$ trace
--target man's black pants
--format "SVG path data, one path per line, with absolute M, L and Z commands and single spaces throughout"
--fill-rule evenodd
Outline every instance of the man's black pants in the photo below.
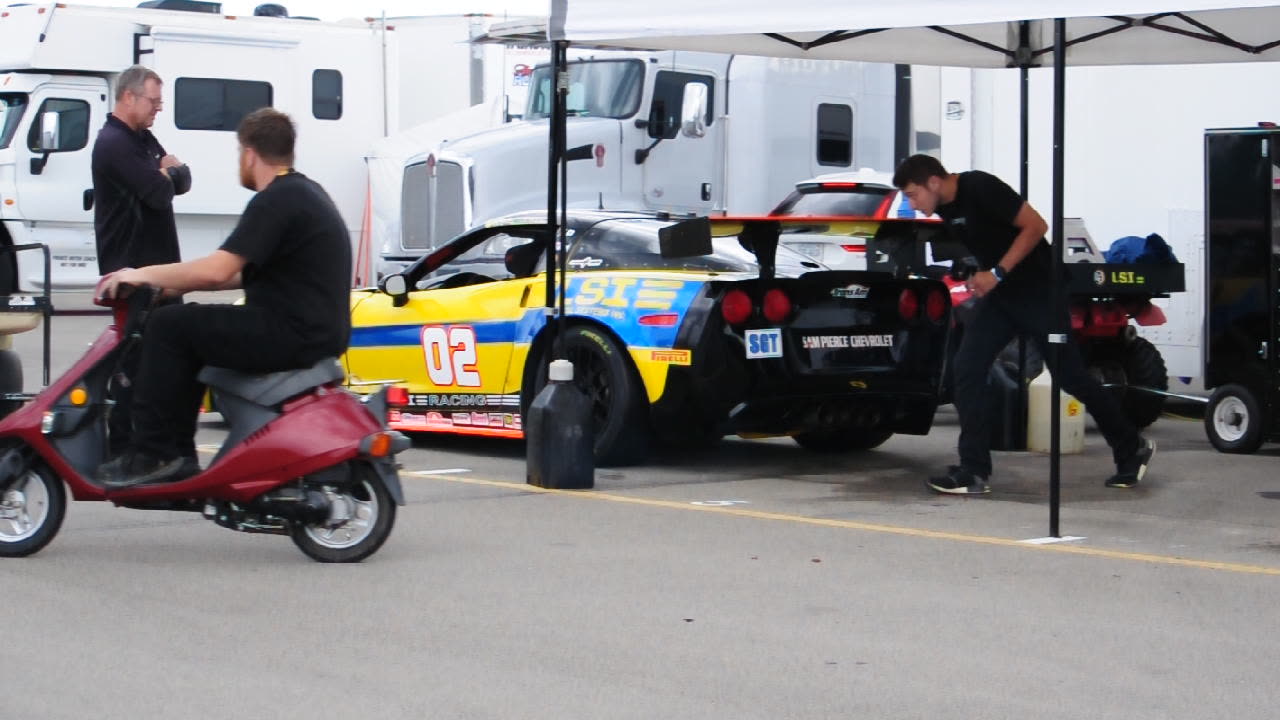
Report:
M 979 301 L 977 310 L 966 326 L 954 362 L 955 402 L 960 422 L 959 453 L 961 467 L 988 478 L 992 471 L 990 451 L 991 405 L 987 399 L 990 367 L 1001 350 L 1018 334 L 1026 335 L 1035 343 L 1048 363 L 1050 355 L 1047 339 L 1050 316 L 1049 300 L 1044 293 L 1027 292 L 1017 293 L 1007 292 L 1008 288 L 999 288 Z M 1062 389 L 1083 403 L 1111 448 L 1116 462 L 1129 458 L 1138 448 L 1138 431 L 1127 418 L 1115 397 L 1088 372 L 1077 347 L 1071 343 L 1058 345 L 1057 366 L 1047 365 L 1057 377 Z M 1069 320 L 1064 315 L 1060 328 L 1069 328 Z
M 194 438 L 198 413 L 205 388 L 195 380 L 199 370 L 208 364 L 256 374 L 305 367 L 321 359 L 315 351 L 310 351 L 289 327 L 269 312 L 246 306 L 185 304 L 160 307 L 152 312 L 143 335 L 140 365 L 134 384 L 133 448 L 164 460 L 177 458 Z

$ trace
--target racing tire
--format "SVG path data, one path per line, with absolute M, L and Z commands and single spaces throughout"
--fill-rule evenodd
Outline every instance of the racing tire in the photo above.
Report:
M 801 447 L 810 451 L 830 454 L 869 450 L 879 447 L 894 434 L 891 430 L 874 428 L 867 430 L 846 428 L 846 429 L 810 431 L 796 434 L 791 438 Z
M 19 393 L 23 392 L 23 371 L 20 358 L 17 353 L 9 349 L 0 349 L 0 394 Z M 0 399 L 0 418 L 6 417 L 23 405 L 21 400 L 8 400 Z
M 0 491 L 0 557 L 23 557 L 36 553 L 48 544 L 60 529 L 66 510 L 66 492 L 62 481 L 45 466 L 38 464 L 30 467 Z
M 565 328 L 561 341 L 566 358 L 574 364 L 574 383 L 586 394 L 591 403 L 595 463 L 601 467 L 635 465 L 647 458 L 652 432 L 649 421 L 649 407 L 643 384 L 624 349 L 605 331 L 596 327 L 579 324 Z M 537 360 L 535 391 L 522 400 L 525 409 L 547 382 L 547 364 L 544 356 Z
M 1213 446 L 1220 452 L 1235 454 L 1250 454 L 1256 452 L 1263 442 L 1265 419 L 1257 395 L 1245 385 L 1229 384 L 1217 388 L 1211 395 L 1204 417 L 1204 424 L 1207 436 Z
M 316 561 L 328 563 L 353 563 L 362 561 L 377 551 L 390 536 L 396 518 L 396 504 L 375 470 L 364 463 L 353 463 L 351 467 L 351 481 L 343 485 L 305 483 L 308 489 L 321 490 L 336 509 L 345 511 L 348 517 L 342 524 L 293 522 L 290 531 L 292 540 L 301 551 Z
M 1120 361 L 1126 386 L 1148 387 L 1160 390 L 1168 390 L 1168 376 L 1165 363 L 1158 349 L 1145 338 L 1135 337 L 1123 347 Z M 1121 405 L 1126 416 L 1139 429 L 1147 427 L 1156 421 L 1164 411 L 1164 396 L 1126 388 L 1122 389 Z

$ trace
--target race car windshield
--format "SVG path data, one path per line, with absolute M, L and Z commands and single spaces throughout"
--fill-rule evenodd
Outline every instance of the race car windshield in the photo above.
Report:
M 620 60 L 601 60 L 569 63 L 569 91 L 567 99 L 567 111 L 569 116 L 625 118 L 635 114 L 639 108 L 644 69 L 641 61 L 632 59 Z M 552 108 L 551 68 L 548 64 L 536 67 L 531 76 L 525 119 L 530 120 L 544 119 L 550 116 Z
M 774 215 L 813 216 L 857 216 L 874 217 L 881 208 L 887 196 L 897 191 L 891 188 L 866 185 L 853 188 L 841 188 L 837 190 L 818 189 L 802 192 L 794 192 L 774 211 Z
M 18 93 L 5 93 L 0 95 L 0 149 L 8 148 L 27 104 L 27 95 Z
M 754 254 L 742 246 L 737 237 L 716 237 L 712 239 L 713 253 L 709 255 L 677 258 L 665 258 L 661 255 L 658 234 L 661 225 L 650 221 L 616 221 L 601 223 L 593 227 L 573 249 L 569 262 L 570 270 L 684 270 L 732 273 L 757 273 L 758 267 Z M 827 268 L 809 258 L 784 246 L 777 249 L 776 272 L 782 276 L 797 276 L 804 273 Z

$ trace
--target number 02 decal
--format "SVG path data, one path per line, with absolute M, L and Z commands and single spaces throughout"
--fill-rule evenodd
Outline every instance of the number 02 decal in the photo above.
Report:
M 476 368 L 477 357 L 476 334 L 471 326 L 423 326 L 421 336 L 427 373 L 433 385 L 442 386 L 481 387 L 481 377 Z

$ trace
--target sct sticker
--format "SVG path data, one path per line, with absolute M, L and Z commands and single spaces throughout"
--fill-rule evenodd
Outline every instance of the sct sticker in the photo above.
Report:
M 783 357 L 782 344 L 782 329 L 775 328 L 771 329 L 746 330 L 746 358 L 778 358 Z

